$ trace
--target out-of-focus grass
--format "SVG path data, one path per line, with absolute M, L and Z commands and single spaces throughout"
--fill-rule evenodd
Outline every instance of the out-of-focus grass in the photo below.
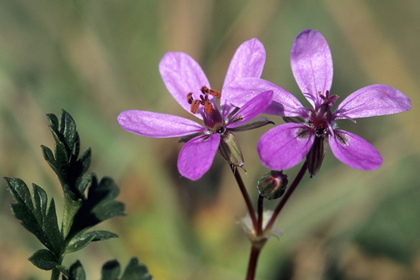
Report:
M 220 88 L 231 57 L 239 44 L 253 37 L 259 38 L 266 47 L 267 61 L 263 77 L 301 97 L 290 70 L 289 51 L 294 37 L 305 28 L 319 29 L 329 42 L 334 62 L 333 92 L 342 98 L 368 84 L 383 83 L 397 88 L 412 98 L 413 110 L 399 115 L 359 120 L 357 125 L 343 121 L 339 126 L 360 135 L 375 145 L 385 159 L 381 169 L 369 172 L 354 170 L 340 163 L 329 152 L 319 175 L 312 179 L 306 178 L 279 217 L 278 226 L 286 232 L 280 240 L 270 240 L 262 254 L 258 270 L 258 279 L 417 279 L 420 262 L 419 184 L 418 179 L 420 138 L 417 121 L 419 117 L 419 64 L 420 3 L 415 1 L 268 1 L 193 1 L 40 1 L 2 0 L 0 6 L 0 175 L 37 183 L 59 198 L 58 183 L 42 157 L 39 146 L 53 144 L 44 115 L 66 109 L 77 121 L 83 147 L 93 147 L 93 169 L 101 176 L 113 176 L 118 182 L 122 192 L 120 199 L 126 203 L 128 216 L 105 224 L 120 235 L 119 239 L 92 245 L 83 252 L 68 256 L 67 264 L 80 258 L 86 267 L 90 279 L 98 279 L 101 263 L 116 256 L 124 264 L 132 256 L 137 256 L 148 265 L 155 279 L 243 279 L 247 263 L 249 244 L 234 219 L 245 214 L 243 202 L 229 170 L 222 160 L 217 159 L 210 172 L 200 181 L 192 182 L 180 177 L 176 169 L 176 158 L 181 145 L 174 139 L 149 139 L 124 132 L 115 121 L 118 112 L 129 109 L 140 109 L 188 116 L 168 94 L 159 76 L 158 62 L 166 51 L 185 51 L 201 64 L 214 88 Z M 3 182 L 0 194 L 0 261 L 0 279 L 27 279 L 31 274 L 45 280 L 49 273 L 37 271 L 26 259 L 39 246 L 11 215 L 8 206 L 11 200 Z M 248 173 L 245 179 L 252 196 L 256 197 L 255 180 L 264 172 L 254 148 L 259 137 L 267 128 L 238 136 L 245 154 Z

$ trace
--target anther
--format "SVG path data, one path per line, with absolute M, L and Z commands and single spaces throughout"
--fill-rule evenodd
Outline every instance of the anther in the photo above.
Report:
M 200 91 L 204 94 L 206 94 L 210 91 L 209 90 L 206 86 L 202 86 L 204 87 L 201 87 Z
M 221 92 L 217 90 L 211 89 L 210 89 L 208 93 L 209 94 L 216 97 L 216 98 L 220 98 L 221 96 Z
M 200 100 L 192 100 L 191 105 L 191 111 L 193 114 L 197 113 L 199 107 L 201 103 Z
M 192 104 L 194 100 L 192 96 L 193 94 L 194 93 L 190 92 L 186 95 L 188 103 L 191 104 Z
M 205 86 L 202 86 L 204 87 L 200 87 L 202 88 L 200 89 L 202 93 L 207 95 L 207 94 L 217 97 L 215 98 L 220 98 L 221 96 L 221 92 L 217 90 L 213 89 L 210 89 Z
M 213 106 L 211 101 L 207 99 L 204 102 L 203 107 L 204 105 L 204 110 L 207 115 L 211 115 L 211 114 L 213 111 Z

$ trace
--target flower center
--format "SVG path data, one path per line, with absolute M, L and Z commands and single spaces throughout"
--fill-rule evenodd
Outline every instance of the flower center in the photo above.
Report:
M 208 95 L 211 95 L 217 97 L 215 98 L 220 98 L 221 96 L 221 92 L 213 89 L 210 89 L 205 86 L 202 86 L 200 90 L 202 93 L 199 99 L 194 100 L 192 91 L 190 92 L 186 95 L 188 103 L 192 105 L 190 109 L 193 114 L 197 113 L 198 109 L 199 109 L 200 105 L 202 105 L 206 114 L 210 115 L 214 109 L 213 103 L 208 99 Z
M 328 133 L 328 129 L 330 125 L 331 121 L 331 110 L 330 110 L 332 106 L 339 97 L 336 95 L 330 95 L 330 91 L 326 91 L 325 96 L 320 92 L 318 93 L 321 98 L 323 102 L 319 107 L 314 110 L 311 110 L 311 116 L 309 122 L 309 126 L 313 128 L 317 137 L 325 137 Z
M 213 101 L 209 99 L 209 95 L 219 98 L 221 97 L 221 92 L 217 90 L 211 89 L 203 85 L 200 90 L 203 94 L 200 94 L 200 99 L 194 99 L 192 91 L 186 95 L 188 103 L 191 104 L 190 110 L 194 114 L 198 113 L 201 106 L 204 108 L 200 112 L 203 118 L 205 126 L 211 131 L 216 133 L 223 134 L 226 130 L 223 123 L 223 119 L 218 109 Z

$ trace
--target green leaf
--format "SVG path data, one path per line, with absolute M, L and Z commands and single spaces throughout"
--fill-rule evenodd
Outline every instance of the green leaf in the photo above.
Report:
M 66 239 L 74 222 L 75 222 L 75 216 L 79 210 L 82 206 L 83 202 L 83 200 L 79 198 L 74 198 L 74 197 L 73 193 L 68 192 L 64 192 L 64 209 L 62 225 L 62 234 L 65 239 Z
M 80 159 L 77 159 L 80 151 L 80 139 L 77 131 L 75 122 L 69 113 L 63 110 L 60 120 L 53 114 L 48 114 L 47 117 L 50 123 L 50 129 L 55 141 L 54 155 L 49 148 L 42 147 L 44 157 L 57 175 L 63 188 L 64 192 L 70 192 L 77 198 L 83 198 L 83 192 L 79 192 L 77 186 L 76 182 L 80 182 L 84 174 L 89 168 L 91 161 L 91 152 L 89 148 Z
M 55 161 L 54 155 L 53 154 L 51 150 L 47 147 L 43 145 L 41 145 L 42 152 L 45 160 L 48 162 L 54 163 Z
M 83 267 L 79 260 L 77 261 L 71 265 L 69 269 L 69 275 L 67 279 L 70 280 L 85 280 L 86 278 L 85 272 Z
M 92 173 L 91 182 L 88 191 L 88 197 L 84 200 L 81 208 L 74 219 L 78 223 L 74 223 L 70 232 L 69 235 L 74 235 L 98 224 L 101 222 L 113 217 L 124 215 L 124 204 L 113 199 L 119 194 L 119 190 L 115 183 L 111 178 L 105 177 L 98 183 L 96 176 Z
M 29 189 L 24 181 L 18 178 L 8 178 L 6 177 L 5 179 L 9 186 L 9 188 L 14 196 L 18 203 L 21 203 L 25 205 L 31 210 L 33 209 L 32 201 L 31 196 Z
M 53 197 L 50 203 L 46 214 L 42 225 L 43 229 L 51 243 L 55 249 L 55 253 L 56 252 L 60 249 L 61 249 L 63 239 L 59 229 L 57 218 L 55 205 Z
M 47 118 L 49 121 L 51 126 L 54 127 L 58 127 L 59 123 L 58 118 L 57 119 L 56 115 L 52 114 L 46 114 Z
M 60 130 L 64 138 L 64 140 L 67 145 L 67 146 L 71 148 L 74 155 L 78 157 L 79 147 L 79 137 L 76 129 L 76 125 L 74 120 L 70 114 L 63 110 L 62 113 L 61 117 Z
M 52 252 L 46 249 L 41 249 L 37 251 L 28 259 L 35 265 L 35 266 L 41 269 L 45 270 L 49 270 L 53 269 L 57 264 L 58 266 L 58 260 L 55 254 Z
M 121 278 L 121 280 L 150 280 L 152 279 L 152 275 L 150 275 L 147 268 L 144 264 L 140 263 L 139 263 L 137 258 L 132 258 L 126 268 Z
M 58 253 L 61 249 L 61 234 L 58 227 L 55 205 L 53 198 L 47 207 L 48 201 L 46 192 L 40 187 L 34 184 L 33 187 L 33 199 L 25 182 L 17 178 L 5 178 L 6 181 L 12 194 L 17 202 L 11 205 L 12 211 L 16 218 L 20 220 L 23 226 L 30 232 L 35 235 L 42 244 L 52 251 Z
M 102 268 L 101 275 L 101 280 L 117 280 L 121 270 L 119 262 L 115 260 L 112 260 L 105 263 Z
M 89 185 L 91 185 L 93 178 L 96 175 L 92 172 L 90 173 L 89 173 L 84 176 L 79 178 L 76 182 L 76 188 L 80 194 L 86 193 L 85 192 Z
M 97 231 L 93 231 L 86 233 L 76 235 L 69 243 L 69 244 L 66 248 L 65 253 L 71 253 L 80 250 L 85 247 L 91 242 L 94 241 L 98 241 L 105 240 L 119 237 L 116 234 L 108 231 L 102 230 L 95 230 Z
M 81 163 L 81 173 L 85 173 L 89 169 L 91 162 L 91 154 L 92 156 L 91 150 L 89 147 L 82 155 L 80 158 L 79 162 Z
M 88 198 L 92 201 L 96 202 L 110 200 L 116 198 L 119 194 L 119 189 L 111 177 L 105 177 L 96 185 L 92 185 L 90 189 L 89 188 Z

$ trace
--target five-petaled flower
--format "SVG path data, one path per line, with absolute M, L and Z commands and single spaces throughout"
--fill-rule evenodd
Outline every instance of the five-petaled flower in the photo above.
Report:
M 230 164 L 241 167 L 244 165 L 241 151 L 232 132 L 251 129 L 270 123 L 267 118 L 254 118 L 268 107 L 272 99 L 272 91 L 262 91 L 247 100 L 239 108 L 231 104 L 229 94 L 224 92 L 224 88 L 237 79 L 247 77 L 260 78 L 265 60 L 265 51 L 263 45 L 255 38 L 243 43 L 237 50 L 229 66 L 221 92 L 211 88 L 206 76 L 197 62 L 188 55 L 180 52 L 170 52 L 164 55 L 159 66 L 161 76 L 168 90 L 178 103 L 186 110 L 203 121 L 204 126 L 183 117 L 145 111 L 131 110 L 122 112 L 118 117 L 118 121 L 121 127 L 130 132 L 144 136 L 157 138 L 174 137 L 180 137 L 181 141 L 186 142 L 180 152 L 178 159 L 178 169 L 180 174 L 192 180 L 196 180 L 209 170 L 217 150 Z M 214 101 L 220 97 L 220 110 Z M 246 90 L 241 94 L 246 95 Z
M 375 116 L 393 114 L 409 110 L 411 106 L 410 99 L 399 91 L 389 86 L 379 84 L 367 86 L 356 91 L 343 100 L 334 112 L 330 111 L 338 96 L 330 94 L 333 72 L 332 58 L 329 47 L 325 39 L 317 30 L 304 30 L 295 39 L 291 49 L 291 64 L 293 73 L 298 85 L 304 96 L 312 106 L 312 108 L 306 108 L 291 94 L 283 89 L 267 81 L 255 78 L 245 78 L 232 83 L 227 91 L 235 104 L 243 104 L 243 98 L 240 93 L 246 88 L 258 92 L 262 90 L 273 90 L 273 102 L 265 113 L 283 116 L 287 123 L 275 127 L 266 132 L 260 139 L 257 146 L 260 157 L 264 165 L 272 169 L 281 170 L 293 167 L 306 157 L 311 176 L 315 175 L 321 166 L 327 144 L 329 145 L 333 153 L 339 160 L 353 168 L 365 170 L 377 169 L 382 164 L 382 158 L 377 150 L 365 140 L 358 136 L 349 132 L 337 129 L 336 120 L 347 119 L 354 121 L 354 119 Z

